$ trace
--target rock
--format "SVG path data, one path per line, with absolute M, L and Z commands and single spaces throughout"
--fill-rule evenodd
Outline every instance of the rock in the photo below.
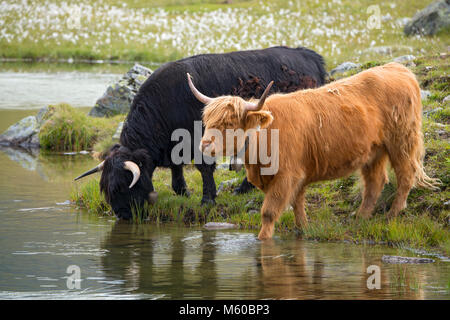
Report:
M 219 222 L 208 222 L 210 223 L 206 223 L 203 227 L 210 230 L 225 229 L 237 228 L 237 225 L 229 223 Z
M 441 138 L 442 138 L 446 139 L 448 136 L 448 135 L 447 131 L 443 130 L 436 130 L 436 134 Z
M 444 201 L 444 206 L 450 206 L 450 200 L 449 200 L 445 202 Z M 450 218 L 449 217 L 449 219 L 450 219 Z
M 443 110 L 443 108 L 439 107 L 431 110 L 425 111 L 424 110 L 423 114 L 428 115 L 438 112 Z
M 444 29 L 450 28 L 450 0 L 440 0 L 432 3 L 424 9 L 416 14 L 411 21 L 406 24 L 404 28 L 404 33 L 409 36 L 412 35 L 421 35 L 430 36 L 435 34 Z
M 119 141 L 120 137 L 123 127 L 124 122 L 123 121 L 119 123 L 115 133 L 114 134 L 112 138 Z
M 43 124 L 45 115 L 46 115 L 49 110 L 49 107 L 47 106 L 45 107 L 40 109 L 37 115 L 36 114 L 36 119 L 39 127 Z
M 384 263 L 397 264 L 416 264 L 427 263 L 431 263 L 436 262 L 432 259 L 428 258 L 406 257 L 385 255 L 384 255 L 382 256 L 382 260 Z
M 230 187 L 237 182 L 238 182 L 238 178 L 234 178 L 229 180 L 221 182 L 217 190 L 217 194 L 218 194 L 223 191 L 226 187 Z
M 254 209 L 252 209 L 248 211 L 248 214 L 251 215 L 257 214 L 261 211 Z
M 151 74 L 151 70 L 139 64 L 135 64 L 128 72 L 124 74 L 120 80 L 109 86 L 101 98 L 98 99 L 94 107 L 90 111 L 88 115 L 98 117 L 113 116 L 119 114 L 124 114 L 128 113 L 133 100 L 140 87 Z
M 399 27 L 403 27 L 412 20 L 410 19 L 412 18 L 405 17 L 401 18 L 398 18 L 396 21 L 397 25 L 401 26 Z
M 229 163 L 220 163 L 222 164 L 218 164 L 216 167 L 216 169 L 227 170 L 228 170 L 230 166 Z
M 446 104 L 446 103 L 450 103 L 450 95 L 446 96 L 443 100 L 443 103 Z
M 344 62 L 332 70 L 331 70 L 330 74 L 333 76 L 335 74 L 339 74 L 344 73 L 350 70 L 359 68 L 362 65 L 360 64 L 356 64 L 352 62 Z
M 40 128 L 44 121 L 44 117 L 49 110 L 48 106 L 40 109 L 36 116 L 30 116 L 26 117 L 14 124 L 9 127 L 4 133 L 0 135 L 0 145 L 17 147 L 28 148 L 36 148 L 40 146 L 39 139 L 39 132 Z
M 257 204 L 254 199 L 249 200 L 247 203 L 246 203 L 244 207 L 247 208 L 256 208 L 257 206 Z
M 430 95 L 431 97 L 431 92 L 427 90 L 421 90 L 421 98 L 422 100 L 426 100 Z
M 0 144 L 4 145 L 15 146 L 31 147 L 31 141 L 34 135 L 37 135 L 39 131 L 38 123 L 35 116 L 29 116 L 12 125 L 0 136 Z M 33 141 L 37 141 L 35 137 Z
M 391 15 L 389 13 L 381 17 L 381 21 L 383 22 L 387 22 L 392 20 L 393 19 Z
M 393 51 L 392 47 L 388 46 L 376 46 L 369 48 L 365 50 L 367 52 L 381 54 L 387 55 L 391 55 Z
M 372 44 L 372 46 L 362 51 L 362 55 L 370 55 L 374 54 L 390 56 L 397 53 L 403 54 L 406 52 L 413 52 L 414 49 L 410 46 L 401 45 L 385 46 L 373 46 Z
M 404 55 L 393 59 L 394 62 L 403 63 L 412 61 L 416 59 L 416 57 L 412 55 Z

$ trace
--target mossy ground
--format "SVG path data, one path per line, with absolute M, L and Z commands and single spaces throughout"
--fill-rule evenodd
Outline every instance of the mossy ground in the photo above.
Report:
M 306 229 L 297 230 L 294 224 L 294 215 L 292 209 L 286 210 L 276 225 L 276 232 L 299 232 L 303 238 L 327 241 L 345 241 L 379 243 L 405 247 L 435 249 L 448 255 L 450 254 L 450 212 L 449 208 L 450 192 L 448 188 L 450 180 L 449 103 L 443 104 L 443 98 L 450 94 L 448 77 L 449 65 L 449 57 L 434 56 L 415 59 L 413 68 L 423 89 L 432 91 L 430 97 L 424 101 L 424 111 L 428 112 L 423 121 L 426 151 L 425 162 L 425 169 L 428 174 L 442 181 L 441 192 L 413 188 L 408 199 L 408 206 L 399 217 L 390 221 L 386 221 L 385 214 L 389 209 L 395 194 L 395 175 L 389 169 L 390 183 L 386 185 L 378 202 L 374 216 L 368 220 L 358 220 L 354 214 L 361 202 L 361 183 L 357 174 L 338 180 L 316 183 L 310 186 L 307 192 L 306 209 L 310 223 Z M 145 208 L 143 218 L 142 213 L 135 219 L 156 222 L 173 221 L 189 225 L 214 221 L 224 221 L 234 223 L 245 229 L 256 230 L 260 227 L 260 210 L 264 197 L 261 191 L 256 190 L 244 195 L 233 195 L 233 190 L 244 178 L 244 171 L 237 173 L 226 170 L 216 170 L 215 179 L 217 187 L 223 181 L 239 178 L 232 186 L 228 186 L 216 197 L 217 206 L 201 207 L 202 183 L 200 174 L 195 168 L 187 166 L 185 170 L 185 176 L 191 196 L 189 198 L 175 195 L 170 186 L 170 170 L 156 169 L 154 176 L 154 185 L 159 194 L 157 205 Z M 93 179 L 73 191 L 71 199 L 80 206 L 86 208 L 91 212 L 103 214 L 111 211 L 99 191 L 98 180 Z M 362 68 L 366 68 L 380 63 L 369 63 Z M 442 108 L 435 112 L 430 112 L 437 108 Z
M 43 149 L 54 151 L 72 151 L 91 150 L 95 144 L 106 140 L 108 141 L 117 128 L 119 122 L 124 120 L 125 116 L 120 115 L 110 118 L 97 118 L 89 116 L 84 112 L 67 104 L 49 105 L 49 112 L 45 115 L 43 124 L 39 133 L 40 144 Z M 98 147 L 105 147 L 105 142 Z
M 365 62 L 370 59 L 379 59 L 387 54 L 373 49 L 377 47 L 390 47 L 389 56 L 412 54 L 418 56 L 425 53 L 437 53 L 446 50 L 450 39 L 450 33 L 443 31 L 434 37 L 406 37 L 403 33 L 402 19 L 411 17 L 433 0 L 395 0 L 391 1 L 355 0 L 320 1 L 312 0 L 235 0 L 230 3 L 223 0 L 124 0 L 80 1 L 38 0 L 26 5 L 17 0 L 6 0 L 0 16 L 4 29 L 0 38 L 0 57 L 58 61 L 59 59 L 90 60 L 119 60 L 163 63 L 195 54 L 264 48 L 272 45 L 303 46 L 311 48 L 324 56 L 329 67 L 333 67 L 344 61 Z M 369 22 L 375 12 L 379 12 L 380 24 L 372 27 Z

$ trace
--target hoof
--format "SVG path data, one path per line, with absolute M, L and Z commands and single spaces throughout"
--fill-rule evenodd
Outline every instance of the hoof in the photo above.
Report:
M 234 189 L 233 194 L 234 195 L 244 194 L 249 192 L 252 188 L 246 188 L 238 187 Z

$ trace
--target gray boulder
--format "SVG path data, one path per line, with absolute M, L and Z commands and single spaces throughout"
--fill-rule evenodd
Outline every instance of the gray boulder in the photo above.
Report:
M 33 137 L 38 134 L 39 128 L 37 120 L 35 116 L 29 116 L 12 125 L 2 134 L 0 136 L 0 144 L 5 145 L 12 146 L 16 146 L 31 147 L 31 141 Z
M 419 91 L 421 92 L 421 99 L 424 100 L 428 99 L 431 95 L 431 92 L 428 90 L 423 90 Z
M 332 70 L 331 71 L 330 73 L 332 76 L 336 74 L 341 74 L 351 70 L 359 68 L 361 66 L 360 64 L 356 64 L 352 62 L 344 62 Z
M 393 59 L 394 62 L 403 63 L 412 61 L 416 59 L 417 58 L 413 55 L 402 55 L 404 56 L 400 56 Z
M 222 192 L 227 188 L 231 187 L 232 186 L 238 182 L 238 178 L 234 178 L 226 181 L 222 181 L 219 186 L 217 190 L 217 194 L 221 193 Z
M 419 35 L 431 36 L 437 33 L 442 30 L 450 28 L 450 0 L 440 0 L 432 3 L 424 9 L 416 14 L 411 21 L 406 24 L 404 28 L 404 33 L 409 36 L 418 34 Z
M 432 259 L 427 258 L 407 257 L 397 256 L 383 255 L 381 260 L 385 263 L 394 264 L 412 264 L 431 263 L 436 262 Z
M 49 111 L 48 107 L 46 107 L 41 109 L 36 116 L 30 116 L 26 117 L 14 124 L 9 127 L 4 133 L 0 135 L 0 145 L 7 146 L 19 147 L 28 148 L 36 148 L 40 146 L 39 139 L 39 132 L 40 128 L 44 121 L 44 116 Z
M 120 80 L 109 86 L 101 98 L 98 99 L 94 107 L 90 110 L 89 115 L 96 117 L 108 117 L 120 114 L 125 114 L 129 112 L 131 104 L 140 87 L 151 74 L 151 70 L 139 64 L 135 64 L 128 72 L 124 74 Z
M 411 21 L 411 18 L 405 17 L 401 18 L 398 18 L 396 21 L 397 25 L 398 25 L 403 28 L 407 23 Z

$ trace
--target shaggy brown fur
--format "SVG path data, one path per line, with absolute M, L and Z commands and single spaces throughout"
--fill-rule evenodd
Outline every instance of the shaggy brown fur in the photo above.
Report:
M 398 63 L 390 63 L 383 66 L 372 68 L 351 77 L 334 82 L 317 89 L 311 89 L 285 94 L 275 94 L 267 98 L 262 111 L 244 111 L 245 100 L 228 96 L 216 98 L 205 107 L 203 118 L 207 131 L 212 128 L 241 128 L 245 130 L 259 126 L 269 129 L 267 141 L 270 141 L 270 129 L 279 129 L 279 171 L 273 176 L 260 175 L 261 164 L 248 164 L 249 155 L 247 150 L 245 164 L 249 181 L 266 193 L 262 209 L 262 227 L 258 239 L 267 239 L 273 235 L 274 224 L 288 204 L 293 205 L 297 227 L 308 225 L 304 207 L 306 186 L 312 182 L 334 179 L 346 176 L 357 170 L 361 171 L 364 184 L 363 200 L 357 215 L 362 218 L 370 217 L 383 187 L 388 182 L 386 167 L 388 159 L 396 173 L 398 190 L 387 217 L 393 217 L 406 207 L 407 196 L 414 185 L 433 189 L 437 188 L 438 181 L 427 176 L 422 163 L 424 154 L 423 137 L 421 130 L 422 112 L 420 89 L 414 74 Z

